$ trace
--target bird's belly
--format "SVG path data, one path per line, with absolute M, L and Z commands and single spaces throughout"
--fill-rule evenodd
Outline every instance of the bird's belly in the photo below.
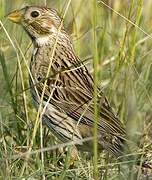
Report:
M 45 108 L 45 110 L 42 117 L 43 123 L 48 126 L 48 127 L 51 131 L 60 141 L 65 142 L 72 141 L 76 141 L 76 143 L 81 144 L 83 143 L 79 143 L 79 140 L 82 139 L 82 138 L 79 132 L 77 124 L 69 117 L 64 113 L 62 112 L 58 109 L 52 104 L 49 101 L 49 103 L 43 100 L 42 104 L 42 108 Z M 40 98 L 34 89 L 31 89 L 31 92 L 34 105 L 38 111 L 40 103 Z
M 83 144 L 78 142 L 82 138 L 79 132 L 77 124 L 68 116 L 64 113 L 62 112 L 52 104 L 49 103 L 46 108 L 45 112 L 43 116 L 44 122 L 50 129 L 53 133 L 54 134 L 63 142 L 73 141 L 77 141 L 78 144 Z M 43 104 L 46 105 L 46 102 Z

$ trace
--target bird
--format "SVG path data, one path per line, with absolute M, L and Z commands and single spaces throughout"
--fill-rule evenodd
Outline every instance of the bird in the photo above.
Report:
M 42 119 L 43 122 L 57 138 L 60 141 L 64 143 L 72 141 L 77 141 L 76 148 L 85 151 L 92 151 L 93 141 L 85 142 L 80 140 L 94 136 L 94 80 L 88 69 L 77 55 L 70 36 L 64 27 L 62 18 L 56 10 L 47 7 L 35 6 L 25 6 L 24 8 L 13 11 L 7 15 L 8 19 L 17 24 L 21 25 L 32 41 L 33 47 L 30 63 L 30 70 L 32 77 L 29 77 L 29 81 L 32 97 L 37 111 L 42 99 L 42 106 L 46 107 Z M 126 142 L 126 131 L 125 127 L 111 106 L 107 98 L 101 88 L 98 86 L 97 91 L 98 122 L 97 120 L 97 135 L 98 149 L 105 150 L 112 155 L 118 158 L 124 154 L 124 149 Z

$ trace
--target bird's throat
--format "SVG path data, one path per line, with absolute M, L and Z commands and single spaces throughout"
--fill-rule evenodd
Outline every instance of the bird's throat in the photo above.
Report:
M 44 46 L 49 44 L 49 36 L 44 36 L 36 38 L 36 43 L 39 47 Z

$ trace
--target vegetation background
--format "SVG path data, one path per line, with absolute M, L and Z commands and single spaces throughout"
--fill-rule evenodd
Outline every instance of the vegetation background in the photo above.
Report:
M 92 65 L 93 59 L 97 62 L 96 71 L 98 78 L 98 84 L 102 87 L 110 102 L 127 128 L 128 136 L 137 144 L 139 148 L 136 152 L 145 152 L 150 161 L 152 154 L 152 58 L 152 0 L 97 0 L 99 1 L 88 0 L 0 0 L 0 98 L 0 179 L 86 179 L 90 180 L 94 178 L 93 171 L 93 160 L 86 154 L 81 154 L 74 167 L 69 169 L 66 162 L 61 167 L 57 163 L 60 156 L 56 153 L 57 145 L 57 140 L 49 133 L 47 128 L 40 126 L 32 143 L 32 149 L 30 153 L 34 153 L 27 158 L 21 154 L 27 152 L 29 148 L 34 127 L 36 113 L 32 103 L 29 89 L 27 65 L 30 60 L 32 48 L 31 41 L 21 27 L 10 22 L 6 19 L 5 15 L 11 11 L 28 5 L 46 5 L 49 7 L 57 9 L 62 15 L 66 8 L 68 3 L 70 3 L 65 19 L 65 26 L 72 38 L 77 53 L 81 59 L 89 68 L 91 73 L 95 72 Z M 118 165 L 115 159 L 107 159 L 104 151 L 98 159 L 97 164 L 99 170 L 98 179 L 128 179 L 127 168 L 126 174 L 118 170 Z M 141 175 L 144 172 L 137 170 L 136 176 L 131 179 L 137 179 L 152 178 L 152 172 L 148 171 Z M 46 147 L 51 148 L 43 153 L 36 152 Z M 95 49 L 97 44 L 97 57 L 94 59 Z M 43 137 L 43 148 L 41 142 Z M 93 6 L 96 2 L 97 7 Z

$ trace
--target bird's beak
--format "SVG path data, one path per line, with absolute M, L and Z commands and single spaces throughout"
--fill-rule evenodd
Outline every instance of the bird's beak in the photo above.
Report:
M 7 18 L 13 22 L 16 23 L 20 24 L 22 19 L 23 14 L 21 10 L 16 10 L 12 12 L 7 15 Z

